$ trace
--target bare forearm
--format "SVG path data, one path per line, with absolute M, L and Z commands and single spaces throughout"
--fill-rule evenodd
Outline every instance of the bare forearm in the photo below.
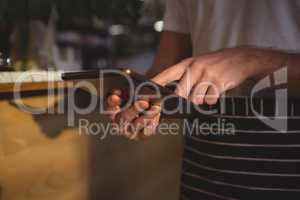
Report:
M 280 69 L 280 68 L 287 67 L 288 75 L 288 82 L 289 94 L 293 96 L 300 96 L 300 88 L 299 90 L 300 82 L 300 54 L 284 52 L 285 51 L 279 51 L 271 49 L 265 49 L 241 47 L 242 48 L 246 48 L 248 52 L 247 57 L 254 60 L 253 69 L 251 66 L 249 69 L 249 78 L 260 79 Z
M 275 65 L 272 66 L 267 73 L 271 73 L 281 68 L 285 67 L 287 68 L 288 76 L 287 82 L 289 89 L 289 93 L 294 96 L 295 95 L 299 96 L 300 94 L 299 85 L 300 87 L 300 54 L 293 53 L 279 52 L 273 52 L 273 59 L 271 59 L 271 62 L 277 60 L 279 60 L 279 64 Z
M 294 79 L 300 82 L 300 54 L 290 54 L 289 57 L 287 64 L 287 67 L 288 65 L 290 71 L 290 75 L 291 79 Z
M 290 95 L 295 96 L 300 96 L 300 88 L 299 90 L 300 82 L 300 54 L 289 54 L 289 58 L 286 65 L 288 68 L 288 83 L 289 91 Z
M 288 83 L 289 93 L 293 96 L 300 96 L 300 88 L 299 90 L 300 83 L 300 54 L 292 53 L 270 49 L 248 47 L 246 46 L 237 48 L 237 55 L 241 51 L 245 51 L 245 58 L 250 64 L 247 71 L 249 79 L 259 80 L 260 79 L 280 69 L 280 68 L 287 67 L 288 75 L 288 80 L 287 78 Z

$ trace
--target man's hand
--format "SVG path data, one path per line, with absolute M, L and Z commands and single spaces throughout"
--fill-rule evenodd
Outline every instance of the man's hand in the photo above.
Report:
M 226 49 L 196 57 L 186 59 L 174 66 L 170 67 L 153 78 L 152 80 L 158 84 L 164 86 L 174 81 L 179 81 L 176 91 L 177 94 L 191 100 L 196 104 L 215 104 L 220 94 L 237 86 L 247 79 L 256 76 L 266 74 L 273 71 L 284 63 L 287 58 L 286 54 L 275 51 L 261 49 L 242 47 L 236 48 Z M 110 116 L 113 122 L 117 123 L 120 128 L 120 133 L 131 139 L 140 139 L 154 134 L 156 128 L 159 122 L 160 116 L 160 105 L 150 105 L 148 101 L 142 100 L 137 101 L 127 110 L 120 112 L 121 99 L 121 95 L 120 91 L 115 91 L 112 95 L 108 97 L 108 106 L 110 111 L 112 111 Z
M 154 134 L 160 118 L 160 107 L 159 102 L 151 106 L 148 101 L 140 102 L 144 105 L 154 111 L 153 113 L 150 112 L 146 113 L 136 112 L 132 112 L 136 109 L 130 109 L 126 111 L 120 112 L 121 99 L 121 95 L 120 91 L 115 91 L 107 100 L 108 104 L 108 108 L 112 111 L 110 116 L 114 123 L 125 121 L 127 120 L 122 120 L 124 116 L 127 117 L 130 115 L 134 116 L 133 120 L 129 120 L 135 124 L 139 124 L 139 122 L 144 121 L 147 126 L 139 126 L 134 133 L 130 130 L 124 131 L 124 129 L 120 131 L 120 133 L 127 136 L 132 139 L 140 139 Z M 161 34 L 159 47 L 158 47 L 154 61 L 153 66 L 147 73 L 148 76 L 151 77 L 162 71 L 167 67 L 170 66 L 191 55 L 191 40 L 189 35 L 170 31 L 163 31 Z M 140 133 L 136 134 L 138 129 L 140 129 Z M 140 117 L 136 117 L 138 113 Z M 117 127 L 121 126 L 117 123 Z M 152 119 L 151 116 L 155 116 Z M 131 119 L 133 117 L 128 117 Z M 165 50 L 168 49 L 168 51 Z M 146 114 L 146 116 L 143 115 Z
M 163 86 L 173 81 L 180 80 L 176 90 L 177 94 L 185 98 L 189 99 L 196 104 L 215 104 L 222 93 L 239 85 L 244 81 L 249 78 L 268 73 L 275 70 L 276 68 L 281 66 L 285 62 L 287 55 L 276 51 L 243 47 L 226 49 L 196 57 L 186 59 L 178 64 L 167 69 L 153 78 L 153 81 Z
M 107 98 L 108 110 L 110 113 L 110 117 L 113 123 L 118 127 L 120 134 L 125 136 L 133 140 L 138 140 L 153 135 L 158 124 L 160 119 L 160 114 L 161 108 L 159 102 L 151 104 L 146 100 L 139 100 L 134 103 L 130 108 L 122 112 L 121 112 L 120 108 L 122 99 L 121 98 L 121 91 L 117 90 L 111 92 L 113 93 Z

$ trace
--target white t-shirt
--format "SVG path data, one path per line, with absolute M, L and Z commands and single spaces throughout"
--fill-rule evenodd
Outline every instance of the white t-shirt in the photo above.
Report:
M 300 52 L 300 0 L 167 0 L 166 12 L 164 20 L 164 30 L 172 31 L 182 33 L 191 34 L 193 49 L 193 54 L 196 55 L 224 48 L 245 45 L 269 48 L 295 52 Z

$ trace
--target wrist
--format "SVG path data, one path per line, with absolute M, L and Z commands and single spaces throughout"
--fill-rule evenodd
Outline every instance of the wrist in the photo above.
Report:
M 258 50 L 258 54 L 256 63 L 252 69 L 249 73 L 251 77 L 260 77 L 265 76 L 275 71 L 280 68 L 285 66 L 288 62 L 290 55 L 286 53 L 278 51 L 266 49 L 261 49 L 263 50 Z

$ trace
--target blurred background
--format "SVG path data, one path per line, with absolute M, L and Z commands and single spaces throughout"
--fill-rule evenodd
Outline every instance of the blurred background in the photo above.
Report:
M 91 69 L 116 66 L 128 66 L 143 74 L 151 64 L 154 52 L 159 40 L 159 34 L 162 30 L 163 26 L 162 18 L 164 10 L 164 0 L 42 0 L 0 0 L 0 51 L 2 55 L 2 65 L 10 64 L 14 70 L 44 69 L 51 68 L 71 71 L 83 69 Z
M 81 134 L 77 123 L 73 128 L 67 125 L 68 113 L 30 114 L 19 109 L 7 88 L 9 84 L 0 80 L 0 200 L 132 200 L 169 200 L 178 199 L 182 146 L 182 139 L 179 134 L 167 136 L 160 134 L 141 142 L 134 142 L 122 137 L 109 135 L 104 140 L 100 140 L 98 135 Z M 143 74 L 151 65 L 163 26 L 164 0 L 0 0 L 0 77 L 4 78 L 9 77 L 14 73 L 5 71 L 56 70 L 74 71 L 112 67 L 129 67 Z M 58 102 L 62 102 L 66 109 L 68 104 L 68 98 L 64 98 L 66 94 L 60 94 L 54 93 L 50 95 L 46 92 L 30 91 L 21 98 L 25 104 L 33 108 L 57 109 Z M 76 116 L 76 120 L 81 118 L 88 119 L 91 123 L 106 124 L 110 122 L 96 110 L 88 115 Z M 75 96 L 80 108 L 90 102 L 90 95 L 83 91 L 78 91 Z M 33 90 L 40 83 L 32 83 Z M 173 119 L 162 119 L 173 124 Z

